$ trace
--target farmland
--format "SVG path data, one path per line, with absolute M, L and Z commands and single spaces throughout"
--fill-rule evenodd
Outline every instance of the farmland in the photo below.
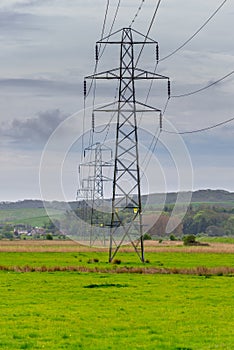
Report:
M 231 349 L 234 340 L 232 322 L 234 316 L 233 305 L 234 244 L 212 242 L 209 247 L 185 247 L 167 242 L 162 245 L 148 242 L 146 246 L 146 254 L 147 264 L 142 265 L 130 247 L 126 247 L 117 255 L 120 265 L 108 264 L 108 250 L 83 247 L 71 241 L 58 242 L 0 241 L 0 267 L 1 319 L 0 348 L 5 349 L 145 349 L 186 350 Z
M 44 208 L 22 208 L 18 209 L 14 209 L 0 210 L 0 222 L 15 224 L 21 223 L 22 224 L 28 224 L 34 226 L 41 226 L 48 222 L 49 222 L 49 218 Z M 53 218 L 59 217 L 60 213 L 60 211 L 55 209 L 53 209 L 53 213 L 51 210 L 52 215 L 52 219 Z

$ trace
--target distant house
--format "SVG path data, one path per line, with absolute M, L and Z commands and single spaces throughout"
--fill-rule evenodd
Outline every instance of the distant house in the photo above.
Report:
M 30 229 L 31 228 L 27 227 L 28 226 L 23 224 L 19 224 L 15 226 L 14 229 L 14 235 L 16 236 L 25 235 L 23 234 L 28 234 L 28 233 Z
M 44 228 L 38 227 L 28 228 L 24 225 L 18 225 L 14 227 L 14 235 L 16 236 L 27 235 L 27 236 L 42 235 L 40 236 L 46 235 L 46 230 Z
M 32 235 L 30 236 L 35 235 L 42 235 L 40 236 L 46 235 L 46 230 L 44 228 L 38 227 L 34 227 L 29 233 Z

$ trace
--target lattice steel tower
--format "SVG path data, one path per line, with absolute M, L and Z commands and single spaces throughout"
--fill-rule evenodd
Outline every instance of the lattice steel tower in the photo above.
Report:
M 141 183 L 141 178 L 139 160 L 138 137 L 137 112 L 154 112 L 161 113 L 159 109 L 147 105 L 136 100 L 135 83 L 138 80 L 167 79 L 167 77 L 143 70 L 136 67 L 134 55 L 134 45 L 141 45 L 152 44 L 156 46 L 156 54 L 158 60 L 158 43 L 155 41 L 130 28 L 124 28 L 97 42 L 97 45 L 117 44 L 120 45 L 120 63 L 118 68 L 113 69 L 95 74 L 84 79 L 116 79 L 119 81 L 118 90 L 118 101 L 106 105 L 95 109 L 96 112 L 117 112 L 115 152 L 114 159 L 114 172 L 112 202 L 112 213 L 110 234 L 109 261 L 111 262 L 122 245 L 127 242 L 131 243 L 143 263 L 144 261 L 144 248 L 142 222 Z M 133 32 L 136 37 L 141 39 L 133 41 Z M 122 35 L 120 39 L 113 40 L 118 35 Z
M 88 168 L 88 176 L 82 179 L 81 183 L 81 187 L 77 193 L 77 199 L 81 199 L 81 195 L 82 196 L 86 195 L 86 197 L 82 204 L 83 204 L 81 213 L 85 222 L 82 229 L 86 228 L 86 239 L 87 237 L 87 232 L 89 232 L 89 245 L 92 246 L 99 240 L 100 232 L 100 228 L 104 227 L 104 217 L 103 215 L 105 211 L 104 194 L 104 182 L 110 181 L 110 178 L 104 175 L 103 169 L 108 167 L 112 167 L 113 165 L 110 161 L 106 161 L 103 156 L 104 153 L 108 154 L 107 159 L 112 159 L 112 150 L 108 147 L 98 142 L 97 142 L 89 146 L 84 149 L 84 160 L 88 152 L 90 160 L 79 165 L 79 175 L 81 172 L 81 168 L 85 167 Z M 105 246 L 106 235 L 102 235 L 104 238 L 104 244 Z
M 104 188 L 103 184 L 105 181 L 109 181 L 110 179 L 106 177 L 103 173 L 103 168 L 112 166 L 113 165 L 109 161 L 105 161 L 103 158 L 103 154 L 108 152 L 110 156 L 110 157 L 107 158 L 112 158 L 112 151 L 109 147 L 105 146 L 99 142 L 96 142 L 96 143 L 92 145 L 85 148 L 84 153 L 84 158 L 86 154 L 85 153 L 90 152 L 94 154 L 94 159 L 89 162 L 83 163 L 80 165 L 86 166 L 93 167 L 93 175 L 90 176 L 90 179 L 93 180 L 93 196 L 92 198 L 94 202 L 94 206 L 99 206 L 99 200 L 103 200 L 104 196 Z

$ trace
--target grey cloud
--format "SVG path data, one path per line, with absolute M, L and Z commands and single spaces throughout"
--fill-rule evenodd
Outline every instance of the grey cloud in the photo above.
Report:
M 28 148 L 35 147 L 36 145 L 41 147 L 47 140 L 51 134 L 56 128 L 66 117 L 60 110 L 56 109 L 39 113 L 36 117 L 28 118 L 23 120 L 15 119 L 9 124 L 5 124 L 1 126 L 0 131 L 0 135 L 4 137 L 8 138 L 11 143 L 17 144 Z

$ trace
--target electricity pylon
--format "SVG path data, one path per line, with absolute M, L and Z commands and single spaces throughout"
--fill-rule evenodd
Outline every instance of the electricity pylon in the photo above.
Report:
M 108 160 L 108 162 L 103 160 L 103 154 L 104 152 L 108 152 L 110 156 L 110 157 L 107 158 L 112 158 L 112 150 L 108 147 L 98 142 L 96 142 L 96 143 L 84 149 L 84 156 L 85 158 L 87 152 L 90 152 L 94 154 L 94 157 L 91 156 L 92 161 L 85 163 L 84 163 L 80 165 L 85 165 L 91 167 L 93 167 L 93 195 L 94 207 L 99 206 L 99 205 L 98 201 L 103 199 L 104 195 L 104 189 L 103 182 L 109 180 L 103 173 L 103 168 L 112 166 L 112 165 Z
M 116 78 L 119 82 L 118 89 L 118 101 L 106 105 L 95 109 L 96 112 L 113 112 L 117 113 L 116 133 L 113 186 L 112 199 L 112 211 L 109 252 L 109 262 L 111 262 L 122 245 L 128 241 L 131 243 L 142 262 L 144 262 L 144 248 L 142 218 L 141 189 L 141 179 L 139 159 L 137 113 L 140 112 L 154 112 L 161 113 L 161 110 L 136 100 L 135 84 L 137 80 L 165 79 L 169 81 L 168 77 L 147 71 L 136 67 L 134 52 L 135 45 L 141 45 L 152 44 L 156 46 L 157 60 L 158 58 L 158 43 L 153 40 L 130 28 L 124 28 L 97 42 L 97 45 L 115 44 L 120 45 L 120 58 L 119 67 L 92 75 L 85 78 L 94 80 L 101 79 L 111 80 Z M 133 40 L 133 33 L 139 39 Z
M 103 156 L 104 152 L 109 153 L 108 159 L 112 157 L 112 150 L 108 147 L 98 142 L 84 149 L 84 159 L 89 152 L 90 157 L 90 161 L 81 163 L 79 169 L 82 167 L 88 167 L 89 176 L 83 179 L 82 182 L 83 189 L 88 196 L 85 208 L 86 212 L 86 219 L 90 224 L 89 230 L 90 246 L 93 246 L 98 239 L 100 239 L 100 231 L 102 227 L 104 233 L 104 212 L 107 210 L 104 206 L 104 182 L 111 181 L 108 177 L 103 174 L 103 168 L 113 166 L 110 161 L 104 161 Z M 103 240 L 105 246 L 106 235 L 103 234 Z M 81 193 L 82 193 L 82 188 L 80 189 Z
M 93 190 L 91 181 L 87 178 L 88 179 L 83 178 L 80 182 L 80 187 L 77 191 L 77 195 L 76 200 L 79 201 L 78 212 L 78 217 L 80 218 L 79 225 L 79 237 L 82 242 L 86 243 L 90 231 L 89 230 L 89 203 L 91 202 Z M 79 174 L 80 172 L 80 165 L 79 167 Z

